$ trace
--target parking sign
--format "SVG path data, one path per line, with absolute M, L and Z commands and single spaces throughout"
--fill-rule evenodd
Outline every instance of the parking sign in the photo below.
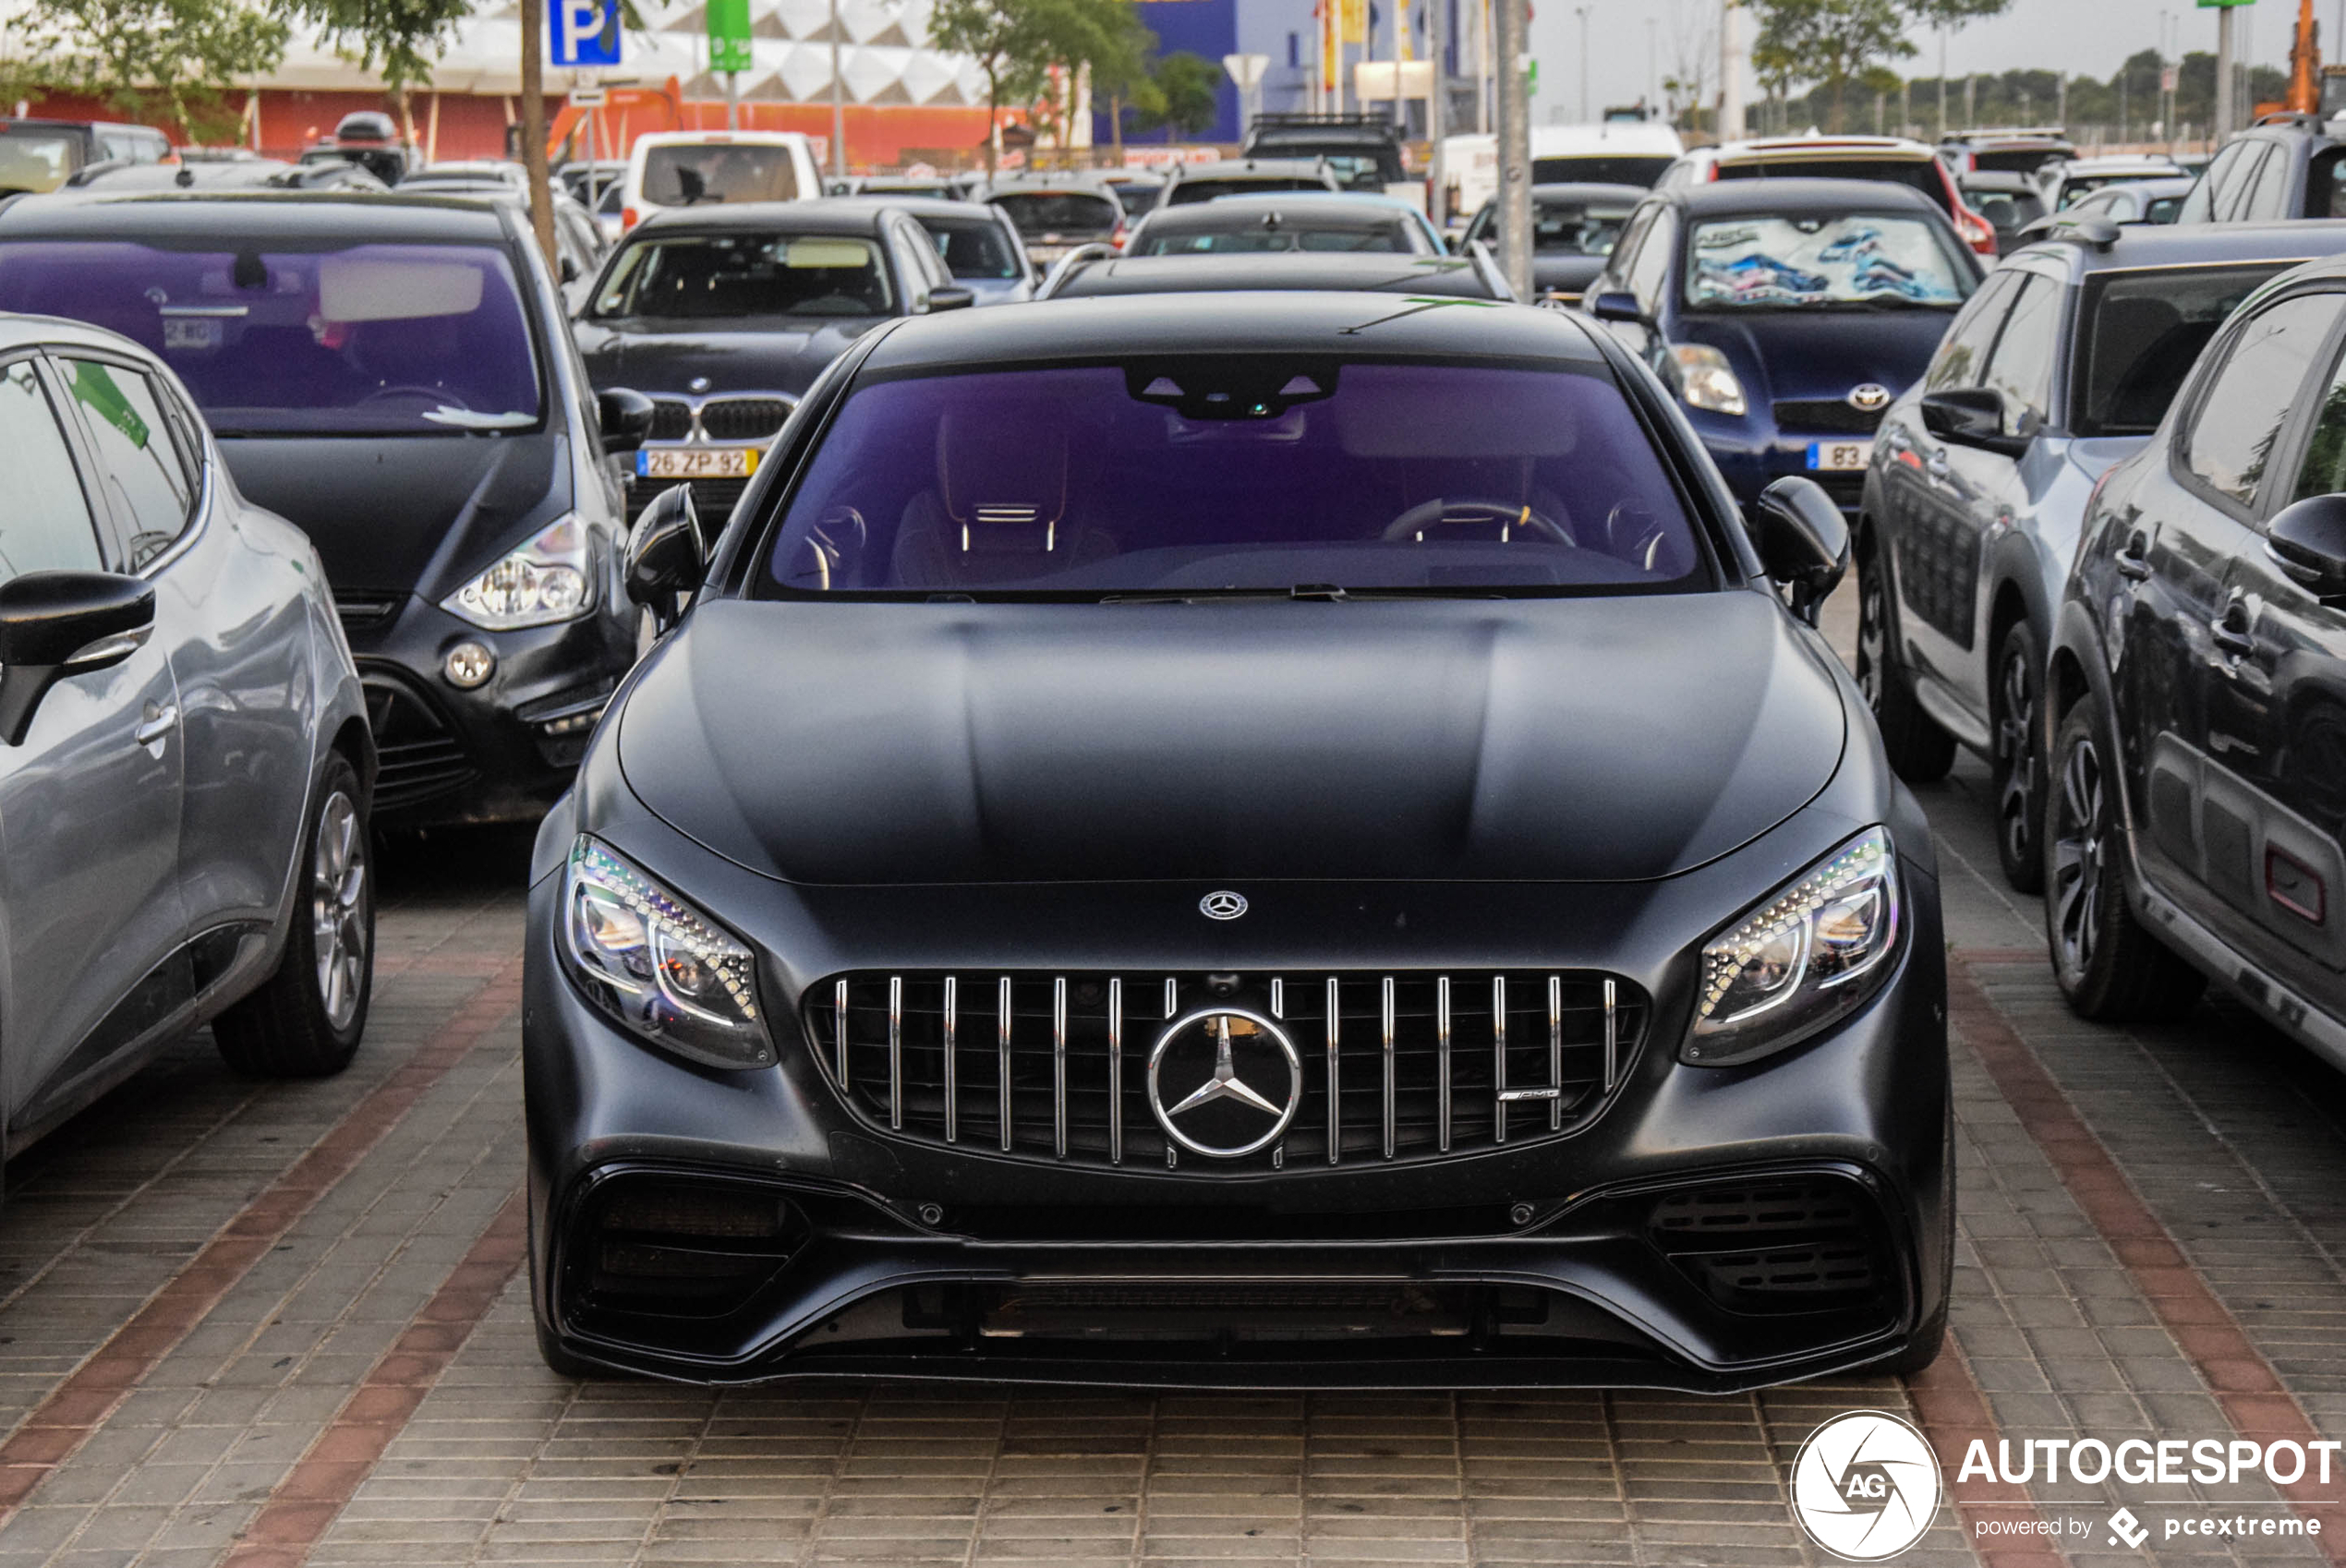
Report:
M 550 64 L 560 66 L 617 66 L 621 62 L 621 39 L 619 0 L 555 0 L 551 7 Z

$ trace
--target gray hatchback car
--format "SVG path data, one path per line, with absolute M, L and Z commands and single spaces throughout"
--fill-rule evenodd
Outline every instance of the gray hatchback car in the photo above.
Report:
M 360 687 L 315 549 L 302 532 L 243 501 L 180 382 L 153 355 L 115 334 L 50 318 L 0 315 L 0 450 L 9 453 L 9 503 L 0 511 L 0 1053 L 7 1152 L 13 1152 L 130 1073 L 157 1047 L 209 1020 L 223 1055 L 238 1070 L 289 1077 L 332 1073 L 348 1063 L 367 1022 L 374 914 L 366 822 L 374 759 Z
M 2126 228 L 2098 218 L 2062 221 L 2048 237 L 2008 257 L 1952 323 L 1926 375 L 1883 416 L 1867 476 L 1856 547 L 1860 585 L 1858 675 L 1896 768 L 1910 781 L 1943 777 L 1961 744 L 1986 756 L 1993 772 L 2002 871 L 2015 887 L 2034 892 L 2044 881 L 2040 835 L 2045 780 L 2038 718 L 2052 623 L 2089 500 L 2104 473 L 2148 441 L 2202 349 L 2243 297 L 2269 278 L 2306 259 L 2346 249 L 2346 223 Z

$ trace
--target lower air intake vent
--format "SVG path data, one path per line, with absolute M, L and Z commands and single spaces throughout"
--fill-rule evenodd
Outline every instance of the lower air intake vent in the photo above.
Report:
M 610 1313 L 675 1318 L 723 1317 L 740 1309 L 784 1266 L 808 1236 L 808 1226 L 793 1204 L 778 1193 L 755 1187 L 667 1177 L 619 1176 L 594 1193 L 569 1239 L 566 1271 L 572 1309 L 586 1317 Z
M 1748 1313 L 1817 1310 L 1880 1302 L 1894 1291 L 1896 1276 L 1878 1209 L 1869 1196 L 1854 1182 L 1826 1176 L 1806 1175 L 1680 1189 L 1652 1200 L 1647 1225 L 1648 1241 L 1723 1308 Z

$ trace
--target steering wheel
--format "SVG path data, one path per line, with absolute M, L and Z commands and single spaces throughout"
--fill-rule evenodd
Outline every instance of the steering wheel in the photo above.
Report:
M 444 389 L 414 384 L 381 387 L 359 399 L 364 404 L 403 397 L 430 398 L 446 406 L 460 411 L 470 412 L 469 405 L 459 397 Z
M 1437 498 L 1407 510 L 1385 527 L 1380 537 L 1386 542 L 1421 537 L 1427 528 L 1452 522 L 1479 522 L 1497 525 L 1507 530 L 1522 529 L 1566 548 L 1578 548 L 1578 542 L 1562 524 L 1523 503 L 1475 497 L 1460 498 Z

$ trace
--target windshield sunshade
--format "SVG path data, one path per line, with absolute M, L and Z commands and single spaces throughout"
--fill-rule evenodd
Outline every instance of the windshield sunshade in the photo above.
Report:
M 640 240 L 624 250 L 594 306 L 597 319 L 656 318 L 672 320 L 732 320 L 745 324 L 759 318 L 883 315 L 891 309 L 891 291 L 879 251 L 872 242 L 849 235 L 798 235 L 765 231 Z
M 20 192 L 45 193 L 56 190 L 80 163 L 79 141 L 66 133 L 33 130 L 0 131 L 0 195 Z
M 692 206 L 700 204 L 792 200 L 801 196 L 790 151 L 778 145 L 732 144 L 675 144 L 657 146 L 646 150 L 642 188 L 643 199 L 654 204 Z
M 1760 217 L 1705 222 L 1694 227 L 1686 287 L 1687 302 L 1698 308 L 1809 308 L 1894 303 L 1953 308 L 1968 296 L 1971 282 L 1930 225 L 1914 218 L 1856 215 L 1799 219 Z
M 115 241 L 35 241 L 0 246 L 0 310 L 58 315 L 119 332 L 163 356 L 191 390 L 214 429 L 223 434 L 368 435 L 522 428 L 538 423 L 541 397 L 530 332 L 506 257 L 493 247 L 381 244 L 297 252 L 167 249 Z
M 1107 366 L 933 376 L 879 381 L 854 392 L 840 411 L 790 506 L 769 559 L 770 583 L 783 590 L 1173 596 L 1250 590 L 1337 597 L 1346 590 L 1453 593 L 1636 591 L 1708 585 L 1703 552 L 1670 479 L 1619 389 L 1602 373 L 1263 357 L 1180 356 Z

